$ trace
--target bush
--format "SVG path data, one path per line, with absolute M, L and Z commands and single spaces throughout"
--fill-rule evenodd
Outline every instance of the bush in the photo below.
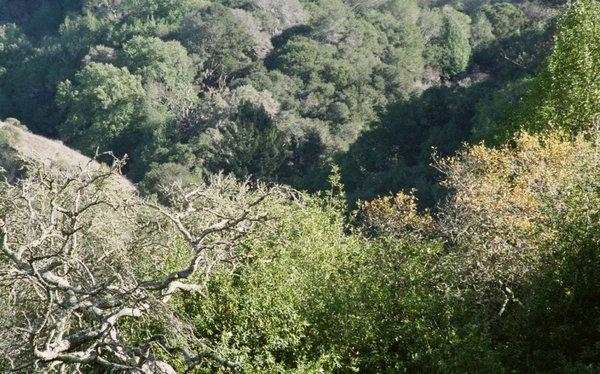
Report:
M 397 372 L 401 370 L 431 367 L 432 362 L 427 360 L 426 345 L 432 349 L 446 339 L 447 318 L 443 316 L 436 318 L 437 292 L 430 280 L 435 278 L 426 264 L 437 259 L 442 248 L 436 241 L 419 243 L 408 239 L 384 239 L 372 242 L 357 235 L 349 235 L 341 212 L 321 198 L 311 198 L 301 195 L 286 203 L 271 205 L 270 216 L 276 225 L 245 244 L 249 260 L 247 264 L 233 273 L 225 271 L 211 281 L 207 297 L 183 300 L 184 308 L 195 321 L 198 333 L 222 341 L 222 346 L 232 357 L 240 357 L 243 369 L 250 372 L 347 372 L 354 371 Z

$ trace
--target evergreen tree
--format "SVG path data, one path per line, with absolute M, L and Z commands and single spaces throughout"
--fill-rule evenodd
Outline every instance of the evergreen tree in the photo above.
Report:
M 238 177 L 243 178 L 250 175 L 254 178 L 265 179 L 274 179 L 285 161 L 287 153 L 287 147 L 284 135 L 277 127 L 270 116 L 263 107 L 258 107 L 248 102 L 243 102 L 232 117 L 232 118 L 224 121 L 215 129 L 204 134 L 200 138 L 200 158 L 204 160 L 204 165 L 212 172 L 224 171 L 228 173 L 232 173 Z
M 444 78 L 448 79 L 462 72 L 466 69 L 471 53 L 471 49 L 468 37 L 453 18 L 449 15 L 446 15 L 444 19 L 444 42 L 442 46 L 440 64 L 442 68 L 442 74 Z
M 533 85 L 529 96 L 522 107 L 519 122 L 534 130 L 541 130 L 546 128 L 550 125 L 568 129 L 573 132 L 577 132 L 589 126 L 600 113 L 600 2 L 593 0 L 582 0 L 570 5 L 562 17 L 555 38 L 555 48 Z

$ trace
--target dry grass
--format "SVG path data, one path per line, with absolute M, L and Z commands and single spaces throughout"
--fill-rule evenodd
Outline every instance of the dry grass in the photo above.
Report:
M 49 167 L 56 168 L 63 170 L 76 170 L 84 167 L 89 164 L 93 170 L 100 168 L 101 164 L 57 141 L 46 138 L 42 136 L 36 135 L 30 132 L 16 120 L 12 119 L 7 119 L 5 123 L 0 121 L 0 133 L 4 134 L 11 148 L 15 150 L 19 156 L 27 161 L 31 161 L 41 163 Z M 124 176 L 118 175 L 115 180 L 120 188 L 131 189 L 135 189 L 134 185 Z

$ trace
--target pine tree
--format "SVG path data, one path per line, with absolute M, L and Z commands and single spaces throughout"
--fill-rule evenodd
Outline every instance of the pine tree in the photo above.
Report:
M 441 58 L 441 66 L 443 70 L 443 76 L 446 78 L 450 78 L 464 71 L 468 64 L 471 53 L 471 49 L 468 38 L 461 29 L 455 20 L 451 16 L 447 15 L 444 20 L 444 35 L 445 35 Z

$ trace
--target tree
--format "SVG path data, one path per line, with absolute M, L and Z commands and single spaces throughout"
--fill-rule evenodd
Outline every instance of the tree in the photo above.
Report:
M 490 44 L 495 38 L 492 24 L 487 17 L 483 14 L 478 14 L 475 18 L 472 27 L 471 41 L 471 45 L 476 49 L 480 49 L 484 48 Z
M 181 186 L 182 189 L 188 189 L 203 178 L 200 172 L 192 173 L 187 166 L 170 162 L 165 163 L 153 164 L 145 175 L 143 180 L 138 186 L 143 195 L 147 195 L 156 194 L 160 202 L 166 204 L 169 202 L 169 194 L 168 190 L 173 186 Z
M 12 70 L 16 64 L 21 63 L 31 48 L 30 42 L 27 38 L 21 31 L 19 27 L 14 24 L 4 24 L 0 26 L 0 79 L 2 79 L 4 74 L 6 74 L 8 70 Z
M 333 59 L 335 49 L 329 45 L 322 44 L 310 38 L 302 36 L 298 36 L 291 39 L 278 51 L 275 57 L 273 67 L 283 72 L 288 75 L 297 76 L 306 81 L 310 80 L 311 75 L 318 75 L 325 67 L 326 63 Z
M 196 72 L 192 59 L 188 55 L 186 49 L 177 41 L 169 41 L 165 42 L 155 37 L 148 37 L 136 36 L 124 45 L 121 54 L 123 64 L 127 66 L 132 73 L 140 76 L 145 88 L 149 95 L 148 99 L 151 104 L 159 103 L 165 107 L 168 112 L 179 115 L 194 104 L 197 98 L 197 90 L 194 83 Z
M 147 373 L 175 373 L 170 363 L 183 362 L 189 368 L 213 360 L 226 367 L 235 367 L 234 363 L 227 360 L 198 340 L 173 308 L 174 300 L 180 292 L 202 293 L 213 268 L 223 263 L 236 263 L 239 239 L 250 233 L 265 216 L 260 206 L 270 192 L 259 185 L 251 190 L 249 184 L 239 184 L 230 178 L 214 177 L 209 185 L 201 185 L 189 192 L 171 196 L 175 208 L 169 209 L 150 201 L 139 200 L 113 177 L 123 163 L 116 159 L 111 168 L 93 169 L 91 165 L 79 171 L 49 171 L 42 166 L 30 165 L 28 177 L 14 186 L 2 181 L 0 189 L 0 278 L 2 285 L 0 308 L 0 369 L 19 371 L 53 371 L 84 372 L 102 370 L 122 370 Z
M 562 140 L 564 134 L 551 134 L 543 137 L 523 133 L 516 136 L 513 144 L 505 145 L 497 149 L 488 148 L 481 144 L 461 151 L 458 156 L 440 161 L 436 165 L 445 175 L 444 185 L 454 192 L 440 219 L 440 225 L 447 234 L 465 247 L 464 251 L 475 251 L 464 256 L 478 264 L 472 275 L 474 280 L 510 287 L 535 266 L 540 257 L 539 248 L 546 242 L 552 241 L 556 228 L 548 225 L 545 218 L 550 213 L 547 209 L 563 209 L 553 204 L 563 197 L 563 187 L 572 183 L 581 183 L 580 178 L 591 178 L 598 161 L 594 159 L 598 145 L 584 140 L 583 136 L 572 142 Z M 496 262 L 501 257 L 502 263 Z
M 469 138 L 473 119 L 473 102 L 484 99 L 496 89 L 492 82 L 485 82 L 466 88 L 455 86 L 447 86 L 433 87 L 407 101 L 390 104 L 375 123 L 354 142 L 347 153 L 339 157 L 342 168 L 343 179 L 353 200 L 373 199 L 384 194 L 393 193 L 405 190 L 416 189 L 421 205 L 431 206 L 444 195 L 437 184 L 438 174 L 430 165 L 433 148 L 442 156 L 449 156 L 462 146 Z
M 41 40 L 44 36 L 53 35 L 58 31 L 58 27 L 64 18 L 67 12 L 77 10 L 80 4 L 78 0 L 0 0 L 0 24 L 15 23 L 24 30 L 27 35 L 33 39 Z
M 196 10 L 202 5 L 203 0 L 82 0 L 82 10 L 90 12 L 101 18 L 105 18 L 115 20 L 119 20 L 126 18 L 141 20 L 156 19 L 168 25 L 176 24 L 182 20 L 186 15 Z
M 468 35 L 466 35 L 451 15 L 445 15 L 444 19 L 443 38 L 443 42 L 440 53 L 440 65 L 442 69 L 442 76 L 448 79 L 462 72 L 466 69 L 470 58 L 471 52 Z
M 247 264 L 232 277 L 227 271 L 217 272 L 208 284 L 208 297 L 184 299 L 185 310 L 194 318 L 197 332 L 221 339 L 224 349 L 241 358 L 243 372 L 298 372 L 303 373 L 364 371 L 371 372 L 434 371 L 437 353 L 424 347 L 438 347 L 449 335 L 445 316 L 429 317 L 436 312 L 433 305 L 443 299 L 429 280 L 432 273 L 440 275 L 446 271 L 431 266 L 443 248 L 438 242 L 402 240 L 369 240 L 345 224 L 343 195 L 334 187 L 332 192 L 320 197 L 299 194 L 284 204 L 271 206 L 275 227 L 258 228 L 256 237 L 251 237 L 244 244 L 249 255 Z
M 197 12 L 187 17 L 182 26 L 179 36 L 184 46 L 191 52 L 196 54 L 200 57 L 208 85 L 221 84 L 235 71 L 246 65 L 250 60 L 251 52 L 253 44 L 252 37 L 246 33 L 232 13 L 231 10 L 218 3 L 211 3 L 204 6 Z
M 248 102 L 243 102 L 235 111 L 232 117 L 224 120 L 215 128 L 211 129 L 198 138 L 198 154 L 205 168 L 214 173 L 222 171 L 232 173 L 240 178 L 249 176 L 260 179 L 275 179 L 287 156 L 287 144 L 283 133 L 279 130 L 271 117 L 263 107 L 258 107 Z
M 80 69 L 82 59 L 89 53 L 91 47 L 99 44 L 109 31 L 107 25 L 90 15 L 80 16 L 70 15 L 61 23 L 58 36 L 45 38 L 35 44 L 30 53 L 6 75 L 13 103 L 14 112 L 12 116 L 18 118 L 29 126 L 33 131 L 55 137 L 57 136 L 57 128 L 65 119 L 62 111 L 57 108 L 56 96 L 58 83 L 67 79 L 72 79 L 73 75 Z
M 92 62 L 76 74 L 74 84 L 68 79 L 59 85 L 57 97 L 58 103 L 62 109 L 66 112 L 67 118 L 59 130 L 62 138 L 88 153 L 93 153 L 98 146 L 108 150 L 118 145 L 119 138 L 128 127 L 141 120 L 142 113 L 141 106 L 145 94 L 140 77 L 132 74 L 125 68 L 118 68 L 112 65 Z
M 22 64 L 27 56 L 30 52 L 31 48 L 30 42 L 27 38 L 15 24 L 0 25 L 0 118 L 12 115 L 13 95 L 11 94 L 12 88 L 10 84 L 10 75 L 16 67 Z
M 180 83 L 190 83 L 194 78 L 195 72 L 192 61 L 188 55 L 184 47 L 177 41 L 163 41 L 156 37 L 150 37 L 136 36 L 124 44 L 121 54 L 123 61 L 133 73 L 141 76 L 145 82 L 152 81 L 158 82 L 163 81 L 175 84 Z
M 398 97 L 404 98 L 415 91 L 422 78 L 424 67 L 424 61 L 423 57 L 424 47 L 421 32 L 413 20 L 400 12 L 405 9 L 399 8 L 393 14 L 383 13 L 373 13 L 370 20 L 380 31 L 385 37 L 383 63 L 380 67 L 376 67 L 377 78 L 382 79 L 386 89 L 386 93 Z M 414 5 L 410 2 L 402 2 L 405 6 Z M 398 5 L 401 2 L 393 2 Z
M 491 24 L 493 28 L 493 34 L 498 39 L 507 37 L 514 33 L 519 33 L 522 28 L 526 25 L 527 19 L 522 11 L 514 5 L 509 3 L 497 3 L 493 4 L 485 4 L 477 13 L 486 18 Z
M 479 145 L 465 149 L 456 156 L 437 164 L 445 173 L 445 185 L 454 192 L 445 206 L 441 207 L 437 225 L 455 251 L 456 267 L 461 272 L 460 299 L 467 301 L 468 319 L 492 338 L 491 350 L 502 360 L 504 369 L 531 372 L 555 370 L 575 372 L 598 369 L 597 332 L 590 328 L 600 321 L 600 313 L 596 301 L 599 296 L 600 280 L 597 269 L 600 264 L 599 238 L 600 190 L 598 186 L 600 166 L 600 137 L 597 127 L 573 138 L 562 132 L 534 135 L 523 133 L 516 135 L 511 144 L 496 148 Z
M 598 42 L 600 38 L 600 4 L 593 0 L 584 0 L 570 4 L 561 18 L 555 38 L 555 47 L 535 81 L 528 96 L 525 100 L 516 120 L 531 130 L 540 131 L 552 126 L 563 128 L 575 133 L 585 129 L 600 115 L 600 81 L 598 73 L 600 66 L 600 46 Z

